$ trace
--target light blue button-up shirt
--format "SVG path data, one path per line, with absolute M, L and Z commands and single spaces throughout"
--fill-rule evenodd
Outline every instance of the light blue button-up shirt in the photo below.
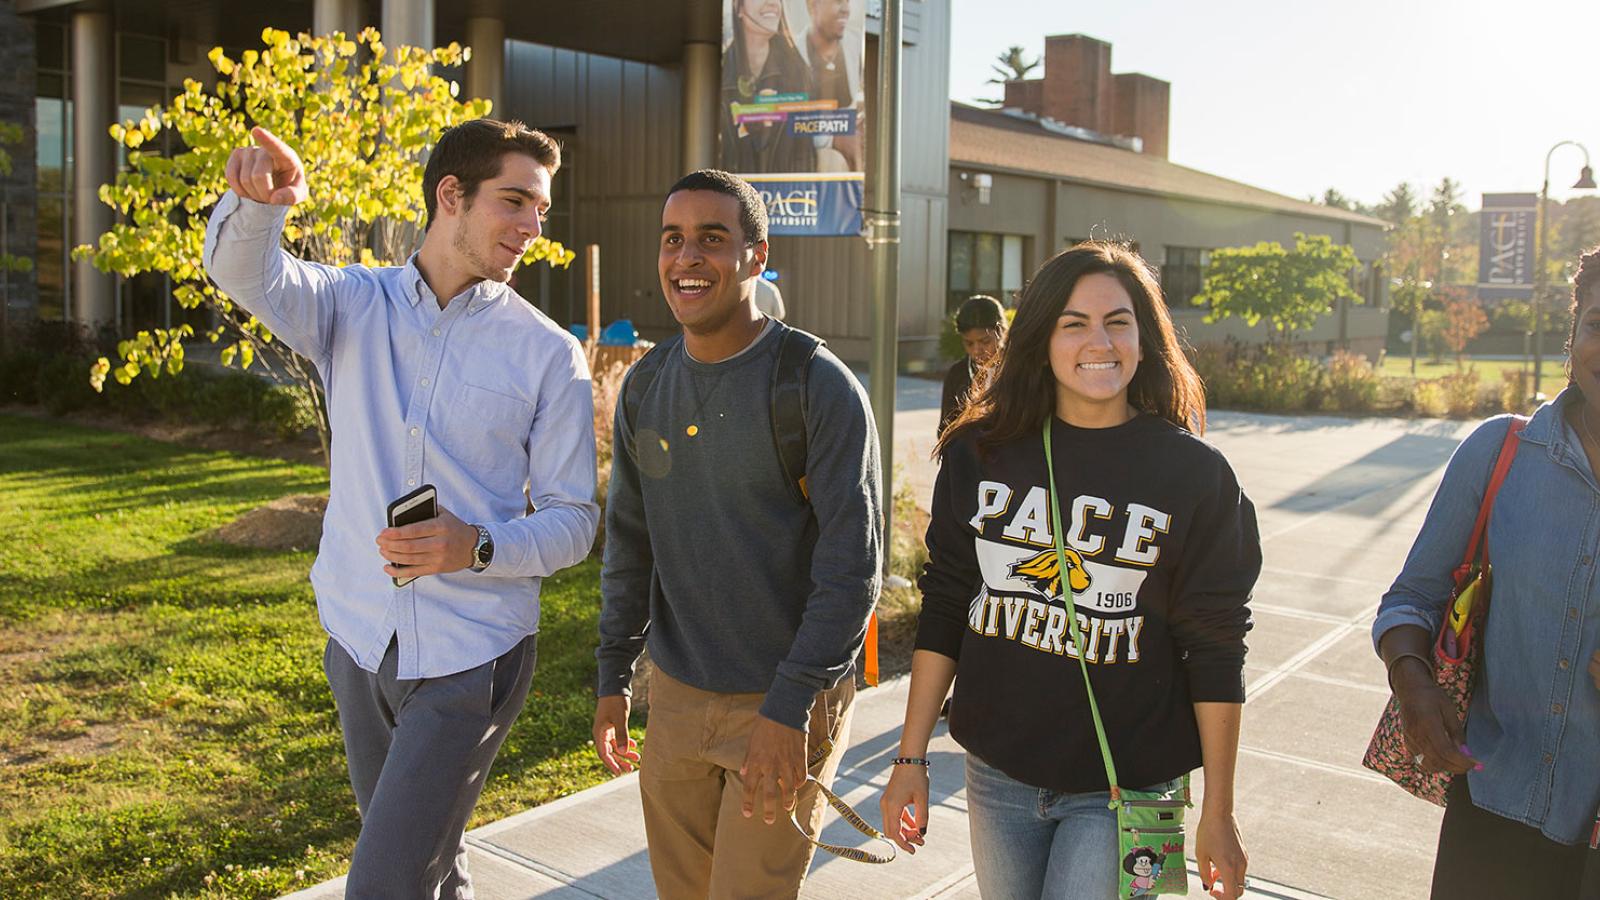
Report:
M 1494 578 L 1484 643 L 1484 662 L 1467 717 L 1466 742 L 1485 769 L 1469 773 L 1470 792 L 1476 806 L 1541 830 L 1549 838 L 1569 845 L 1587 839 L 1600 803 L 1600 694 L 1587 672 L 1587 662 L 1600 644 L 1600 585 L 1596 578 L 1596 556 L 1600 551 L 1600 486 L 1579 443 L 1560 413 L 1566 403 L 1583 401 L 1575 388 L 1570 388 L 1538 410 L 1520 434 L 1521 447 L 1496 500 L 1486 534 Z M 1461 563 L 1493 465 L 1511 418 L 1499 417 L 1484 423 L 1456 450 L 1401 573 L 1383 599 L 1372 631 L 1375 641 L 1394 626 L 1412 624 L 1436 634 L 1451 590 L 1451 572 Z
M 275 337 L 314 363 L 326 388 L 332 432 L 330 494 L 319 553 L 311 573 L 322 625 L 363 669 L 376 671 L 392 637 L 398 644 L 398 678 L 442 677 L 495 659 L 538 628 L 540 579 L 587 557 L 598 522 L 591 378 L 577 340 L 501 283 L 481 281 L 441 308 L 412 260 L 402 267 L 332 267 L 297 260 L 279 245 L 287 209 L 240 198 L 230 191 L 221 199 L 208 225 L 203 258 L 207 274 L 220 288 L 269 327 Z M 488 569 L 427 576 L 395 589 L 375 543 L 390 502 L 427 482 L 436 485 L 439 504 L 466 522 L 485 525 L 494 540 L 494 559 Z

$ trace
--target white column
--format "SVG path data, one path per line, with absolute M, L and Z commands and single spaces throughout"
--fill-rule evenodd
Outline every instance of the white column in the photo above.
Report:
M 73 130 L 73 203 L 72 244 L 95 244 L 114 222 L 113 210 L 98 199 L 99 188 L 115 178 L 116 148 L 106 129 L 116 121 L 113 23 L 109 11 L 74 11 L 71 18 Z M 86 260 L 73 263 L 71 320 L 92 327 L 114 323 L 117 314 L 114 278 L 96 269 Z
M 491 116 L 503 119 L 509 115 L 504 106 L 505 26 L 503 19 L 498 16 L 472 16 L 466 20 L 466 43 L 472 54 L 466 65 L 466 91 L 469 97 L 491 100 Z
M 435 6 L 433 0 L 383 0 L 382 23 L 382 38 L 385 44 L 391 47 L 406 45 L 432 49 L 435 45 Z
M 361 21 L 359 0 L 313 0 L 313 30 L 316 35 L 326 35 L 336 31 L 342 31 L 352 40 L 366 24 Z
M 687 172 L 715 165 L 720 92 L 721 28 L 721 4 L 713 0 L 688 0 L 685 11 L 685 40 L 683 51 L 682 108 L 681 112 L 682 144 L 681 171 Z

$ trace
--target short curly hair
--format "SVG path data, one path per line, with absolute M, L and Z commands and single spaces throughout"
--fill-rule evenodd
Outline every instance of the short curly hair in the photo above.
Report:
M 1576 339 L 1579 322 L 1579 315 L 1586 300 L 1600 299 L 1600 245 L 1581 255 L 1578 270 L 1574 278 L 1570 309 L 1571 327 L 1566 345 L 1567 359 L 1566 365 L 1569 383 L 1572 383 L 1571 356 Z
M 759 243 L 768 241 L 769 218 L 767 209 L 758 191 L 747 181 L 733 174 L 718 169 L 701 169 L 683 176 L 668 191 L 668 198 L 681 191 L 709 191 L 723 194 L 736 200 L 739 206 L 740 224 L 744 239 L 751 243 Z

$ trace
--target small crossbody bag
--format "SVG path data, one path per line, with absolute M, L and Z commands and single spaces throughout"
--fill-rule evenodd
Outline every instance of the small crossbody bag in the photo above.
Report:
M 1187 893 L 1188 885 L 1185 851 L 1184 813 L 1191 804 L 1190 775 L 1184 774 L 1180 788 L 1164 792 L 1127 790 L 1119 786 L 1116 771 L 1084 657 L 1074 602 L 1067 574 L 1069 570 L 1063 540 L 1063 531 L 1051 449 L 1051 419 L 1047 416 L 1042 434 L 1047 465 L 1052 533 L 1057 559 L 1061 595 L 1066 607 L 1073 648 L 1081 670 L 1110 791 L 1110 807 L 1116 811 L 1118 827 L 1119 899 Z

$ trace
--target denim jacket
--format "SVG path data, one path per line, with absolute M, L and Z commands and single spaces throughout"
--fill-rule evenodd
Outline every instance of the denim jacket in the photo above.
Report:
M 1486 533 L 1494 579 L 1484 643 L 1484 666 L 1469 709 L 1465 740 L 1484 769 L 1468 775 L 1472 800 L 1481 808 L 1541 830 L 1549 838 L 1568 845 L 1587 839 L 1600 801 L 1600 694 L 1586 670 L 1600 639 L 1600 588 L 1595 579 L 1596 554 L 1600 552 L 1600 488 L 1577 439 L 1560 414 L 1567 403 L 1583 401 L 1577 389 L 1571 386 L 1536 412 L 1521 434 L 1519 451 L 1497 498 Z M 1394 626 L 1414 624 L 1436 634 L 1451 591 L 1451 574 L 1463 557 L 1488 478 L 1512 417 L 1502 415 L 1483 423 L 1456 449 L 1401 573 L 1383 598 L 1373 628 L 1374 642 Z

